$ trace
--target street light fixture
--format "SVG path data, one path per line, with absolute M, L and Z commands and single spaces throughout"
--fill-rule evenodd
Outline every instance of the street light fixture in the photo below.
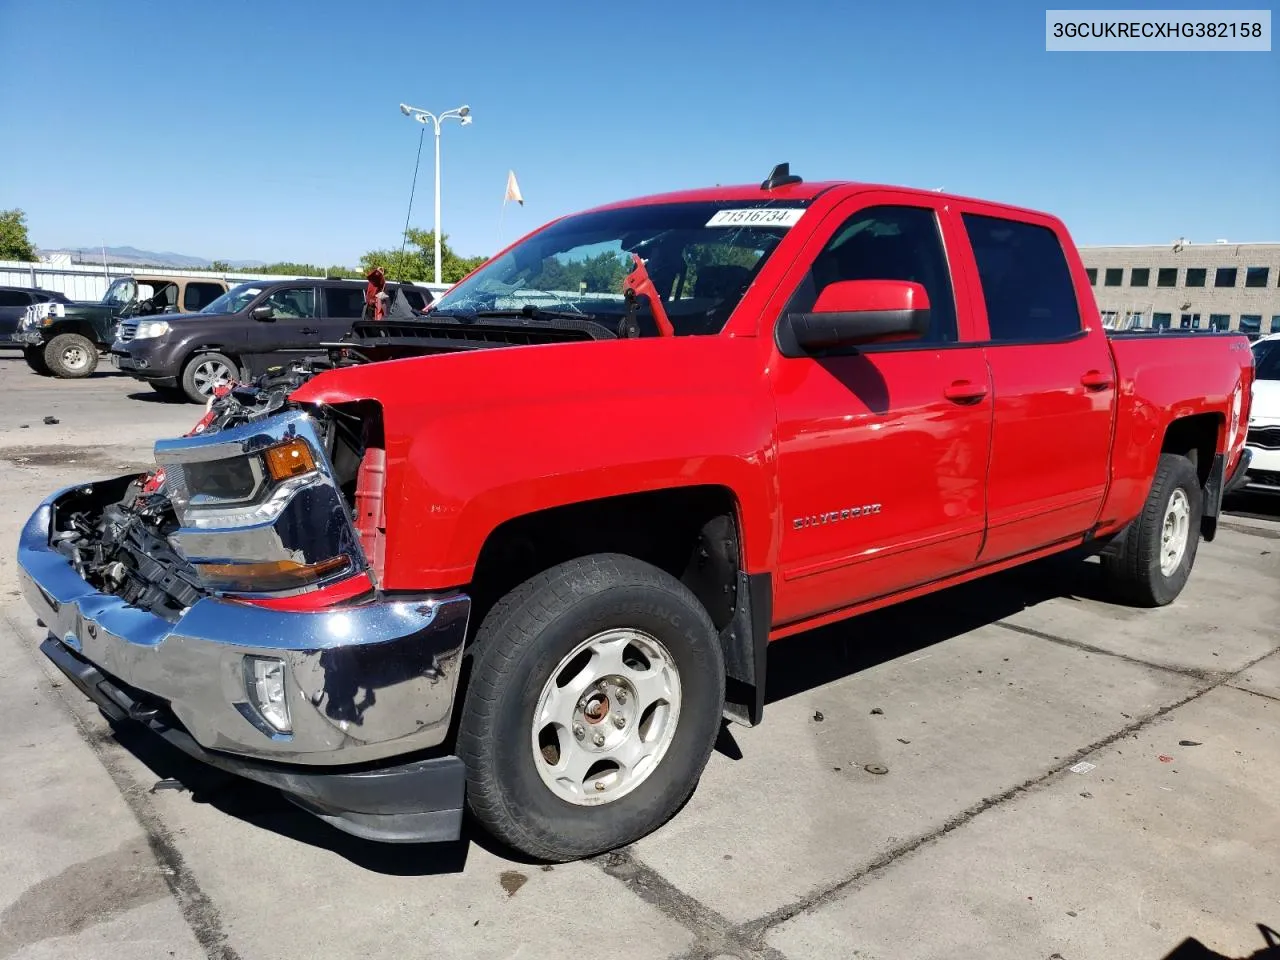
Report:
M 435 214 L 434 239 L 434 282 L 438 285 L 442 284 L 441 273 L 441 202 L 440 179 L 440 139 L 442 122 L 448 119 L 458 119 L 463 127 L 473 122 L 470 107 L 466 105 L 437 114 L 401 103 L 399 106 L 401 113 L 423 124 L 431 124 L 434 130 L 435 146 L 435 188 L 434 192 Z

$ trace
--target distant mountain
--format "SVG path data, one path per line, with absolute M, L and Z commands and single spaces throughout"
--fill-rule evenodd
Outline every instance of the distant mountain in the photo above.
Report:
M 174 269 L 208 269 L 213 261 L 209 259 L 171 252 L 158 252 L 139 249 L 131 246 L 105 247 L 105 255 L 108 263 L 115 265 L 166 267 Z M 40 250 L 40 255 L 68 254 L 75 261 L 90 263 L 101 263 L 104 251 L 99 247 L 78 247 Z M 224 260 L 232 269 L 244 269 L 263 266 L 267 261 L 255 260 Z

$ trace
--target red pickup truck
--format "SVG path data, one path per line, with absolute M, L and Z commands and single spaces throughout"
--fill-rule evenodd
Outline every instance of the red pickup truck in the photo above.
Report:
M 1222 495 L 1242 478 L 1253 366 L 1244 336 L 1106 335 L 1069 232 L 1049 215 L 932 192 L 850 183 L 805 183 L 781 166 L 763 183 L 648 197 L 561 218 L 518 241 L 443 295 L 425 317 L 366 326 L 333 351 L 335 370 L 239 387 L 215 402 L 201 431 L 155 445 L 160 473 L 79 486 L 51 495 L 26 524 L 19 550 L 26 595 L 51 633 L 41 649 L 112 718 L 137 720 L 200 760 L 267 784 L 344 831 L 387 841 L 456 838 L 464 807 L 507 844 L 547 861 L 585 856 L 636 840 L 671 817 L 696 784 L 724 716 L 750 725 L 762 721 L 769 641 L 1074 547 L 1096 548 L 1118 599 L 1147 607 L 1173 602 L 1188 579 L 1200 539 L 1213 539 Z

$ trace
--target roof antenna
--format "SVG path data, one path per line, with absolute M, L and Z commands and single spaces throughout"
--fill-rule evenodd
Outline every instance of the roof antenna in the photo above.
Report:
M 790 174 L 789 163 L 784 162 L 775 166 L 766 180 L 761 183 L 761 190 L 771 190 L 779 187 L 803 182 L 801 176 Z

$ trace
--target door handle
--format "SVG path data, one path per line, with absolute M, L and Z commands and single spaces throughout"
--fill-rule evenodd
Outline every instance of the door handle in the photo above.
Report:
M 1109 373 L 1096 370 L 1090 370 L 1081 377 L 1081 384 L 1091 391 L 1098 391 L 1106 389 L 1113 385 L 1113 380 Z
M 944 389 L 944 397 L 957 403 L 966 404 L 977 403 L 987 396 L 988 391 L 985 384 L 977 383 L 967 380 L 957 380 Z
M 299 331 L 304 334 L 318 334 L 319 332 L 318 328 L 304 327 Z

